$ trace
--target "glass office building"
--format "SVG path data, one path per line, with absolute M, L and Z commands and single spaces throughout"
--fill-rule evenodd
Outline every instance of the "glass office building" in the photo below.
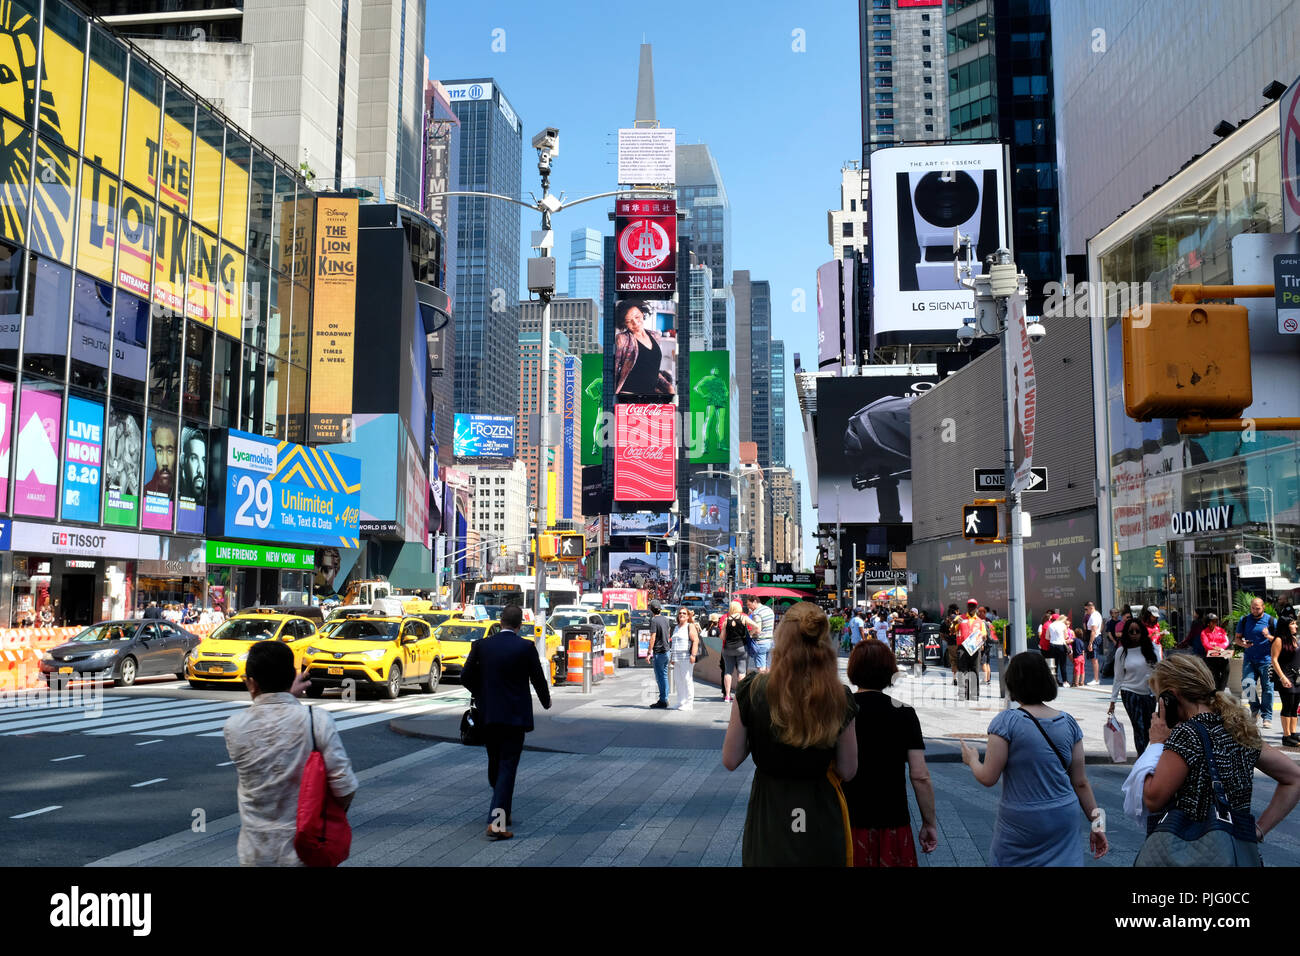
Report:
M 1261 111 L 1089 241 L 1089 274 L 1102 281 L 1092 292 L 1092 314 L 1105 315 L 1104 323 L 1094 323 L 1094 389 L 1098 395 L 1099 473 L 1103 490 L 1102 545 L 1114 554 L 1112 592 L 1120 604 L 1155 604 L 1188 617 L 1195 608 L 1229 611 L 1236 591 L 1260 593 L 1280 605 L 1293 603 L 1297 595 L 1296 549 L 1300 544 L 1300 447 L 1296 433 L 1243 430 L 1198 436 L 1180 435 L 1173 420 L 1133 421 L 1125 412 L 1121 316 L 1133 301 L 1168 302 L 1172 284 L 1273 284 L 1273 256 L 1300 251 L 1300 236 L 1283 233 L 1278 106 L 1274 104 Z M 1271 299 L 1240 299 L 1249 308 L 1253 402 L 1242 419 L 1294 416 L 1300 408 L 1300 344 L 1294 335 L 1279 334 L 1276 310 Z M 1257 561 L 1280 563 L 1279 578 L 1243 577 L 1240 566 Z
M 84 623 L 129 610 L 137 594 L 175 601 L 205 593 L 201 557 L 210 430 L 227 427 L 301 442 L 306 418 L 308 324 L 311 311 L 308 256 L 294 262 L 295 215 L 311 217 L 311 195 L 299 177 L 142 53 L 59 0 L 16 0 L 0 6 L 13 94 L 0 99 L 4 177 L 0 208 L 0 506 L 13 519 L 2 523 L 6 586 L 0 589 L 0 620 L 52 606 L 59 622 Z

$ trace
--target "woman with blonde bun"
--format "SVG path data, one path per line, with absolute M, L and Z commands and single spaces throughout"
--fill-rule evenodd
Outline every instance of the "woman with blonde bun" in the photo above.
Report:
M 857 742 L 854 721 L 858 708 L 850 689 L 841 682 L 827 617 L 819 607 L 803 601 L 790 607 L 777 626 L 769 673 L 752 673 L 739 685 L 723 747 L 723 766 L 734 771 L 752 754 L 755 767 L 742 844 L 743 866 L 852 866 L 853 848 L 848 809 L 840 783 L 853 778 L 857 770 Z
M 1143 804 L 1148 813 L 1157 814 L 1135 865 L 1145 866 L 1225 865 L 1261 866 L 1257 842 L 1284 819 L 1300 800 L 1300 769 L 1280 751 L 1265 744 L 1248 711 L 1225 692 L 1216 692 L 1214 678 L 1207 666 L 1194 655 L 1173 655 L 1156 664 L 1150 683 L 1160 703 L 1151 724 L 1150 745 L 1164 747 L 1153 772 L 1143 781 Z M 1239 820 L 1250 817 L 1253 792 L 1253 773 L 1256 768 L 1274 779 L 1278 785 L 1269 803 L 1254 825 L 1254 840 L 1235 832 L 1214 844 L 1203 837 L 1194 846 L 1170 832 L 1157 829 L 1167 811 L 1177 811 L 1191 824 L 1229 817 Z M 1211 762 L 1228 808 L 1225 815 L 1217 805 Z

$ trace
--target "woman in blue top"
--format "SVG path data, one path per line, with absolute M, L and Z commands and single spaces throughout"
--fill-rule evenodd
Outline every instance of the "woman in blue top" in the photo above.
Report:
M 992 866 L 1082 866 L 1084 854 L 1071 810 L 1076 801 L 1093 822 L 1089 840 L 1095 859 L 1108 852 L 1103 813 L 1098 806 L 1085 772 L 1081 730 L 1073 717 L 1045 705 L 1057 696 L 1057 686 L 1041 653 L 1027 652 L 1016 655 L 1008 664 L 1003 679 L 1009 697 L 1020 705 L 1019 709 L 1003 711 L 990 723 L 986 756 L 981 763 L 977 750 L 963 740 L 962 757 L 980 783 L 989 788 L 1001 778 L 1003 782 L 988 865 Z

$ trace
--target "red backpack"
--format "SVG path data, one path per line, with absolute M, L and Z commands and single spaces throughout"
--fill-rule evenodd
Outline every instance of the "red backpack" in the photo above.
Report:
M 297 814 L 297 830 L 294 841 L 294 848 L 300 860 L 308 867 L 336 867 L 348 857 L 352 840 L 352 832 L 344 809 L 330 789 L 323 756 L 317 747 L 314 730 L 314 708 L 307 707 L 312 740 L 312 749 L 302 774 Z

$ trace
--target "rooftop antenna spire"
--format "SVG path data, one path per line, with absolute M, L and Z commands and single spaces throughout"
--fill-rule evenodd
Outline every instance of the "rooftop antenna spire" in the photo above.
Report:
M 643 42 L 640 47 L 640 52 L 635 119 L 634 126 L 638 128 L 657 128 L 659 124 L 656 117 L 652 49 L 650 44 Z

